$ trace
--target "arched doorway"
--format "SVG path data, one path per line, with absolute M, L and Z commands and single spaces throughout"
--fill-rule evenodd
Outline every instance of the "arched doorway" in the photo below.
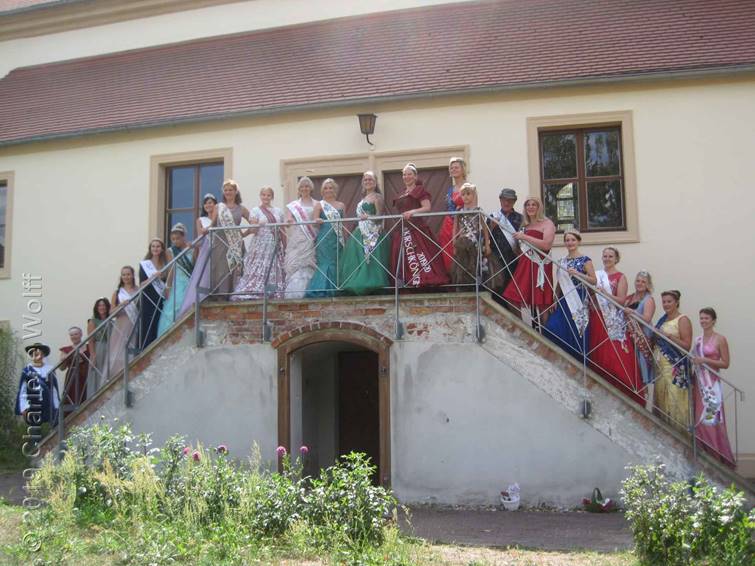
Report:
M 278 444 L 296 452 L 301 444 L 311 445 L 312 464 L 318 468 L 326 467 L 334 462 L 339 455 L 353 451 L 362 451 L 371 456 L 378 469 L 377 482 L 385 486 L 390 486 L 391 457 L 390 450 L 390 378 L 389 355 L 391 340 L 366 327 L 353 323 L 320 323 L 316 329 L 310 327 L 299 329 L 275 340 L 278 356 Z

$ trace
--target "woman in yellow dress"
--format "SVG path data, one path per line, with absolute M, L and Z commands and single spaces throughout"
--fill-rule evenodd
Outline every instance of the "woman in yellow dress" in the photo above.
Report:
M 654 406 L 670 422 L 686 430 L 689 425 L 689 397 L 690 373 L 689 360 L 686 356 L 692 345 L 692 325 L 689 318 L 679 312 L 679 308 L 681 293 L 675 289 L 661 293 L 662 306 L 665 313 L 656 324 L 656 328 L 665 339 L 658 337 L 655 346 L 655 356 L 657 364 L 657 376 L 654 393 Z

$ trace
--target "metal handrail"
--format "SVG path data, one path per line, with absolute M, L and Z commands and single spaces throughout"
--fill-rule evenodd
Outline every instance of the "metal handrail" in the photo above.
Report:
M 169 271 L 178 261 L 188 253 L 193 253 L 195 246 L 207 235 L 201 235 L 196 238 L 183 250 L 151 277 L 137 287 L 137 290 L 128 302 L 122 303 L 111 309 L 109 316 L 102 320 L 92 333 L 87 335 L 65 356 L 53 366 L 51 373 L 60 369 L 72 359 L 78 360 L 82 354 L 82 349 L 88 348 L 89 343 L 97 337 L 105 328 L 114 323 L 115 319 L 131 304 L 141 299 L 144 292 L 156 278 Z M 61 397 L 58 412 L 58 420 L 57 424 L 59 447 L 59 454 L 62 450 L 65 427 L 65 409 L 70 409 L 71 405 L 65 403 L 66 384 L 60 390 Z M 128 375 L 129 353 L 129 346 L 135 327 L 127 340 L 124 354 L 125 358 L 123 371 L 126 379 Z M 124 402 L 128 407 L 130 400 L 127 385 L 124 378 Z M 108 356 L 108 380 L 102 383 L 100 389 L 115 378 L 109 373 L 110 361 Z M 74 403 L 73 410 L 79 405 Z M 78 370 L 78 362 L 76 366 Z M 89 380 L 87 376 L 87 384 Z

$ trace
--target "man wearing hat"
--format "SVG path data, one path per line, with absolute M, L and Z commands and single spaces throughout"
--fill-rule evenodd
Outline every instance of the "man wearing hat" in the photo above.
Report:
M 515 269 L 519 252 L 518 242 L 512 236 L 519 231 L 523 219 L 523 215 L 514 210 L 514 205 L 517 199 L 515 190 L 508 188 L 504 188 L 499 192 L 500 210 L 490 215 L 488 222 L 493 241 L 491 245 L 493 251 L 489 259 L 490 269 L 489 284 L 497 295 L 501 294 L 510 280 Z M 494 298 L 500 298 L 494 294 Z
M 24 367 L 21 374 L 15 408 L 15 413 L 24 417 L 25 422 L 29 425 L 38 426 L 48 421 L 53 427 L 57 422 L 58 410 L 60 403 L 60 394 L 56 377 L 52 366 L 46 363 L 45 359 L 50 353 L 50 348 L 46 345 L 39 342 L 26 347 L 25 350 L 31 359 L 30 363 Z

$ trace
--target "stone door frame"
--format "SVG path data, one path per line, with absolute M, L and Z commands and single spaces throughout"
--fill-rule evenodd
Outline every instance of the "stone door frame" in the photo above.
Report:
M 335 323 L 318 323 L 289 332 L 276 338 L 272 344 L 277 349 L 278 385 L 278 445 L 284 447 L 290 454 L 291 422 L 290 404 L 291 360 L 292 355 L 305 346 L 328 342 L 343 342 L 356 345 L 374 352 L 378 355 L 379 438 L 379 447 L 380 459 L 378 472 L 380 485 L 389 487 L 391 482 L 390 401 L 390 350 L 392 340 L 361 324 L 333 322 Z M 277 466 L 281 469 L 281 457 Z

